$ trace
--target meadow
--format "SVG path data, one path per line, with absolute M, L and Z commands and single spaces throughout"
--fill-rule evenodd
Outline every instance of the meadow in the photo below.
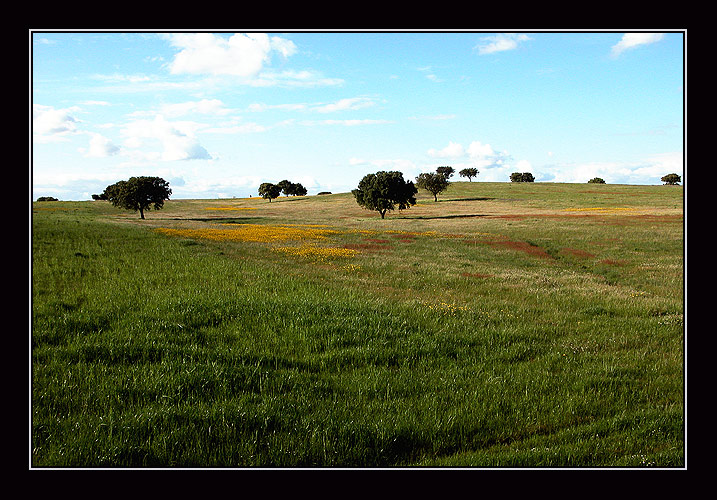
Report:
M 31 467 L 415 467 L 685 467 L 685 361 L 683 187 L 677 186 L 456 182 L 437 198 L 421 190 L 416 207 L 385 215 L 360 209 L 350 193 L 296 197 L 166 201 L 164 210 L 145 212 L 145 220 L 102 201 L 32 203 L 30 458 Z

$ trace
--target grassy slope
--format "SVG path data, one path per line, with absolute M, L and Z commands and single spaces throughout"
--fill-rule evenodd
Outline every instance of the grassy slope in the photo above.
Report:
M 38 466 L 387 466 L 400 465 L 559 466 L 683 466 L 683 236 L 681 187 L 547 184 L 455 183 L 434 203 L 431 194 L 420 193 L 418 206 L 386 217 L 360 209 L 349 194 L 297 198 L 169 201 L 161 212 L 149 212 L 145 221 L 100 202 L 46 202 L 33 204 L 32 464 Z M 275 228 L 286 224 L 325 225 L 334 232 L 301 240 L 217 241 L 189 235 L 169 236 L 153 229 L 193 230 L 254 228 Z M 349 249 L 346 253 L 295 255 L 276 248 Z

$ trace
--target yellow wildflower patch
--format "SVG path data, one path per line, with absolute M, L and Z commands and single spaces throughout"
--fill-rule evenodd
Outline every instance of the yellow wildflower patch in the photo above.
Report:
M 206 239 L 218 241 L 245 241 L 269 243 L 288 240 L 295 241 L 323 239 L 330 234 L 338 233 L 338 231 L 320 228 L 295 226 L 278 226 L 254 224 L 224 224 L 223 227 L 215 227 L 196 229 L 157 228 L 158 231 L 168 235 L 197 239 Z
M 310 245 L 303 245 L 299 246 L 279 247 L 272 248 L 273 251 L 281 252 L 288 255 L 309 258 L 314 258 L 320 260 L 324 260 L 329 258 L 344 257 L 354 257 L 358 254 L 358 250 L 335 247 L 322 247 Z

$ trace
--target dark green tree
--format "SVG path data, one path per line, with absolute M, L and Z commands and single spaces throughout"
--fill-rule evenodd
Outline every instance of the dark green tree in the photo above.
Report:
M 440 173 L 421 173 L 416 179 L 416 187 L 427 190 L 434 195 L 434 201 L 437 201 L 437 194 L 447 189 L 450 184 L 447 177 Z
M 149 210 L 153 207 L 156 210 L 163 208 L 164 201 L 168 200 L 172 192 L 167 181 L 159 177 L 139 176 L 141 177 L 132 177 L 126 181 L 120 181 L 107 187 L 99 198 L 109 200 L 114 206 L 130 210 L 139 211 L 141 219 L 144 219 L 144 211 Z
M 412 181 L 405 181 L 401 172 L 395 171 L 380 171 L 374 174 L 368 174 L 362 178 L 357 189 L 351 190 L 358 204 L 365 209 L 378 211 L 383 219 L 387 211 L 393 211 L 397 205 L 399 210 L 405 209 L 416 204 L 415 196 L 417 190 Z
M 448 179 L 453 175 L 455 171 L 453 167 L 447 166 L 439 166 L 436 170 L 437 173 L 443 175 L 447 179 Z
M 470 180 L 468 181 L 471 182 L 471 178 L 477 176 L 479 172 L 476 168 L 465 168 L 460 171 L 459 174 L 462 177 L 466 177 Z
M 266 182 L 268 183 L 263 183 L 259 186 L 258 193 L 263 199 L 268 199 L 270 203 L 272 199 L 276 198 L 281 194 L 282 188 L 275 184 Z
M 301 183 L 296 183 L 291 185 L 291 194 L 295 196 L 306 196 L 308 191 L 307 190 Z
M 525 172 L 521 173 L 519 172 L 515 172 L 510 175 L 510 178 L 511 182 L 534 182 L 534 176 L 529 172 Z
M 306 196 L 307 192 L 306 188 L 302 184 L 298 183 L 293 183 L 287 180 L 283 180 L 276 184 L 280 189 L 280 192 L 287 196 Z
M 671 173 L 666 175 L 661 178 L 661 181 L 665 183 L 667 185 L 675 185 L 681 182 L 681 177 L 675 173 Z
M 278 183 L 275 185 L 279 187 L 281 192 L 282 192 L 287 196 L 291 193 L 293 184 L 289 181 L 287 180 L 283 180 Z
M 588 181 L 588 183 L 605 184 L 605 183 L 604 179 L 598 177 L 594 177 Z

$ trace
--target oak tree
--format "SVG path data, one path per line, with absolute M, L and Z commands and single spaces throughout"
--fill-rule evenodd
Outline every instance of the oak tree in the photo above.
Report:
M 358 204 L 365 209 L 378 211 L 383 219 L 387 211 L 393 211 L 397 205 L 399 210 L 405 209 L 416 204 L 415 196 L 417 190 L 412 181 L 404 181 L 402 172 L 394 171 L 380 171 L 376 173 L 364 175 L 357 188 L 351 191 Z
M 114 206 L 130 210 L 139 211 L 141 219 L 144 219 L 144 211 L 153 208 L 156 210 L 163 208 L 164 201 L 168 200 L 172 192 L 167 181 L 159 177 L 139 176 L 141 177 L 132 177 L 128 180 L 123 180 L 109 186 L 107 186 L 99 199 L 104 199 L 110 201 Z
M 434 201 L 437 201 L 437 194 L 447 189 L 450 184 L 447 177 L 440 173 L 421 173 L 416 179 L 416 187 L 427 190 L 434 195 Z

